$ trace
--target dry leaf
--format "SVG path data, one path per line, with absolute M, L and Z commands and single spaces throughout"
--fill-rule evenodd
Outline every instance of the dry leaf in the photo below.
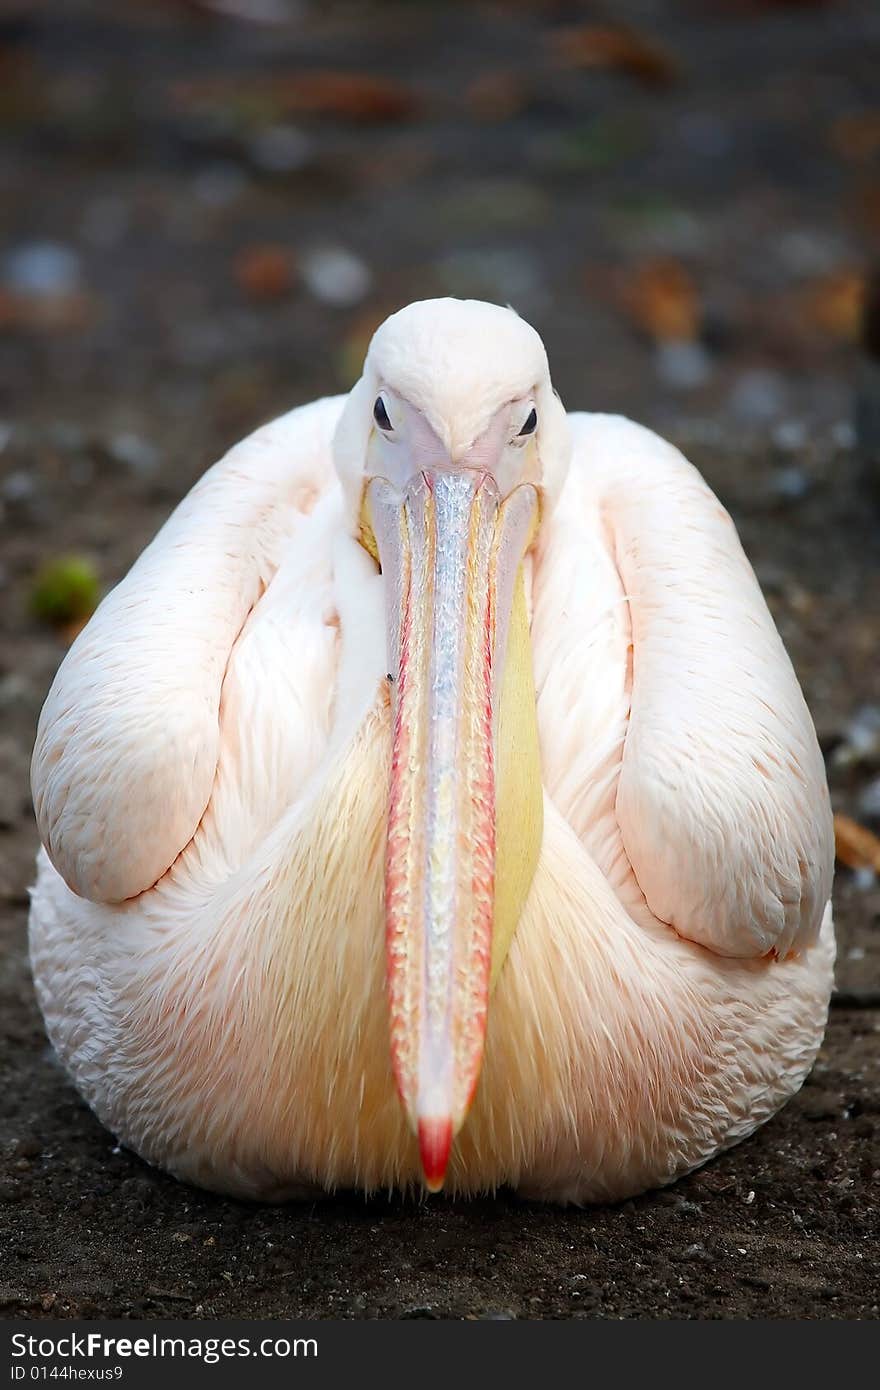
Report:
M 88 618 L 81 618 L 68 623 L 62 624 L 58 627 L 58 634 L 62 642 L 67 646 L 70 647 L 88 623 Z
M 295 283 L 296 273 L 292 255 L 287 248 L 275 245 L 255 245 L 244 248 L 235 259 L 234 272 L 237 283 L 246 294 L 256 300 L 275 300 L 288 293 Z
M 622 284 L 620 290 L 620 299 L 627 313 L 639 328 L 657 340 L 693 340 L 699 335 L 700 321 L 700 308 L 698 291 L 688 271 L 678 262 L 670 258 L 659 258 L 639 265 Z
M 834 816 L 836 858 L 847 867 L 854 869 L 869 868 L 880 875 L 880 837 L 848 816 L 839 813 Z
M 356 121 L 378 121 L 401 120 L 411 117 L 416 112 L 417 102 L 411 90 L 395 80 L 358 73 L 349 73 L 325 70 L 305 73 L 284 83 L 282 89 L 287 107 L 290 111 L 343 116 Z
M 865 182 L 854 191 L 852 202 L 854 218 L 861 226 L 869 236 L 876 239 L 880 244 L 880 181 L 876 182 Z
M 522 75 L 511 70 L 484 72 L 470 83 L 465 92 L 465 103 L 472 115 L 482 121 L 504 121 L 521 113 L 528 104 L 530 95 L 528 87 Z
M 854 163 L 866 163 L 880 155 L 880 109 L 869 109 L 856 112 L 851 112 L 839 118 L 833 123 L 830 133 L 830 142 L 835 151 L 843 158 Z
M 622 72 L 649 85 L 659 86 L 672 84 L 679 75 L 679 64 L 666 49 L 652 39 L 648 39 L 629 27 L 610 25 L 583 25 L 563 29 L 552 34 L 550 40 L 558 60 L 566 66 L 582 69 L 601 69 Z
M 419 104 L 412 90 L 396 80 L 364 73 L 329 70 L 306 70 L 256 78 L 218 78 L 196 79 L 174 84 L 171 93 L 172 103 L 184 111 L 232 108 L 255 115 L 270 113 L 274 120 L 288 116 L 315 115 L 333 116 L 362 123 L 406 120 L 416 113 Z
M 865 277 L 861 272 L 851 269 L 845 269 L 824 277 L 810 285 L 805 292 L 803 302 L 804 311 L 811 325 L 834 337 L 849 341 L 856 341 L 861 334 L 862 316 L 865 293 Z
M 73 331 L 84 329 L 95 319 L 97 312 L 97 302 L 85 292 L 73 291 L 55 294 L 32 294 L 0 287 L 0 330 L 22 330 L 47 333 Z

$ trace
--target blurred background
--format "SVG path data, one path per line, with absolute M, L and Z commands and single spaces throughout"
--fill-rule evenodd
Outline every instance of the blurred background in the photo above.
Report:
M 296 401 L 350 386 L 374 324 L 400 303 L 440 293 L 512 302 L 547 337 L 559 389 L 574 406 L 627 412 L 667 430 L 684 421 L 700 436 L 741 440 L 764 430 L 791 452 L 818 431 L 845 445 L 850 439 L 853 351 L 867 254 L 880 240 L 880 108 L 877 96 L 880 14 L 874 0 L 616 0 L 603 4 L 518 0 L 507 3 L 312 3 L 308 0 L 31 0 L 6 6 L 0 37 L 3 259 L 0 265 L 0 365 L 6 408 L 37 424 L 50 413 L 74 426 L 132 433 L 161 456 L 179 438 L 204 451 Z
M 805 1093 L 762 1138 L 721 1164 L 733 1208 L 719 1207 L 716 1258 L 764 1179 L 736 1168 L 759 1155 L 778 1212 L 793 1193 L 834 1222 L 813 1276 L 782 1245 L 755 1283 L 727 1282 L 702 1254 L 685 1281 L 657 1275 L 656 1307 L 727 1313 L 761 1307 L 761 1278 L 790 1312 L 870 1310 L 872 1296 L 852 1253 L 869 1218 L 857 1195 L 878 1171 L 877 1007 L 880 1003 L 880 518 L 880 290 L 868 288 L 880 248 L 880 9 L 876 0 L 511 0 L 501 3 L 341 0 L 7 0 L 0 8 L 0 918 L 5 1166 L 0 1197 L 40 1238 L 19 1237 L 7 1305 L 39 1311 L 240 1311 L 245 1277 L 274 1311 L 287 1306 L 257 1257 L 236 1267 L 210 1247 L 238 1208 L 181 1191 L 118 1152 L 48 1064 L 24 960 L 24 924 L 35 842 L 26 771 L 37 712 L 67 642 L 199 474 L 239 437 L 292 404 L 351 386 L 376 323 L 408 300 L 447 293 L 509 302 L 543 333 L 559 390 L 569 407 L 623 412 L 669 435 L 699 465 L 734 516 L 814 711 L 838 813 L 840 969 L 828 1046 Z M 559 1213 L 529 1226 L 528 1249 L 512 1236 L 524 1288 L 448 1293 L 445 1311 L 498 1306 L 540 1313 L 589 1307 Z M 400 1248 L 378 1291 L 333 1295 L 352 1315 L 442 1306 L 404 1256 L 412 1231 L 400 1213 Z M 655 1265 L 646 1263 L 641 1304 L 627 1283 L 633 1243 L 605 1252 L 598 1312 L 652 1311 Z M 121 1201 L 115 1234 L 57 1240 L 60 1207 L 94 1217 L 109 1192 Z M 325 1212 L 322 1226 L 367 1255 L 373 1240 L 360 1217 Z M 420 1218 L 440 1261 L 436 1221 L 459 1222 L 458 1249 L 476 1217 L 440 1203 Z M 656 1229 L 663 1250 L 670 1207 L 636 1206 L 629 1233 Z M 183 1234 L 171 1258 L 167 1229 L 137 1255 L 132 1231 L 166 1222 Z M 328 1310 L 332 1273 L 295 1307 Z M 288 1214 L 286 1228 L 308 1244 L 309 1225 Z

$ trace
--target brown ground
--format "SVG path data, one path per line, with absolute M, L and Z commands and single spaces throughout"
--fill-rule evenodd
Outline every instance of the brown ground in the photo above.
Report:
M 880 541 L 851 435 L 853 293 L 880 216 L 880 115 L 870 104 L 880 18 L 872 1 L 777 7 L 761 0 L 617 6 L 661 40 L 669 59 L 608 72 L 554 68 L 551 33 L 586 8 L 563 4 L 307 6 L 301 28 L 266 29 L 208 18 L 192 5 L 30 5 L 0 26 L 0 231 L 8 249 L 51 240 L 74 255 L 39 296 L 0 247 L 0 796 L 0 1307 L 5 1315 L 512 1317 L 876 1316 L 880 1102 L 880 891 L 871 876 L 838 873 L 839 988 L 825 1046 L 803 1092 L 754 1138 L 671 1190 L 605 1209 L 560 1212 L 499 1198 L 469 1203 L 336 1198 L 314 1206 L 258 1209 L 182 1188 L 121 1150 L 83 1107 L 47 1051 L 24 957 L 27 892 L 36 840 L 27 792 L 27 760 L 38 708 L 64 647 L 62 637 L 29 617 L 28 598 L 39 563 L 70 549 L 90 554 L 106 587 L 125 569 L 183 491 L 223 446 L 287 404 L 347 385 L 370 324 L 396 303 L 434 292 L 512 299 L 543 331 L 566 401 L 627 411 L 682 441 L 734 514 L 804 685 L 828 760 L 835 806 L 878 828 L 880 817 Z M 329 306 L 306 274 L 309 251 L 333 243 L 355 252 L 373 277 L 347 307 Z M 406 84 L 417 104 L 391 86 L 350 99 L 326 76 L 318 84 L 324 114 L 284 108 L 303 68 L 378 73 Z M 697 337 L 698 382 L 685 386 L 668 340 Z M 267 168 L 266 132 L 287 148 L 288 169 Z M 298 162 L 277 127 L 293 126 L 307 138 Z M 229 78 L 258 71 L 256 95 Z

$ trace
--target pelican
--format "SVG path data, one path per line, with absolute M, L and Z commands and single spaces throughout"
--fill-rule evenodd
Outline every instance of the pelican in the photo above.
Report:
M 86 626 L 62 662 L 39 719 L 31 776 L 41 842 L 30 920 L 32 969 L 50 1040 L 84 1098 L 120 1142 L 181 1179 L 236 1196 L 276 1200 L 342 1187 L 479 1193 L 505 1186 L 562 1204 L 615 1200 L 670 1182 L 751 1133 L 800 1088 L 822 1040 L 833 973 L 831 813 L 823 763 L 801 690 L 728 513 L 678 450 L 624 417 L 566 412 L 553 388 L 541 337 L 510 308 L 443 298 L 404 307 L 377 329 L 352 392 L 299 407 L 250 436 L 203 476 Z

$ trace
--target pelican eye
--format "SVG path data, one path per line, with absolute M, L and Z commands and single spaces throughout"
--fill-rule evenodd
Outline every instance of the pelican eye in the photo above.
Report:
M 528 416 L 519 433 L 518 437 L 530 435 L 535 431 L 537 424 L 537 412 L 533 406 Z
M 373 412 L 373 417 L 378 427 L 384 431 L 391 431 L 393 430 L 383 398 L 379 395 L 374 403 Z

